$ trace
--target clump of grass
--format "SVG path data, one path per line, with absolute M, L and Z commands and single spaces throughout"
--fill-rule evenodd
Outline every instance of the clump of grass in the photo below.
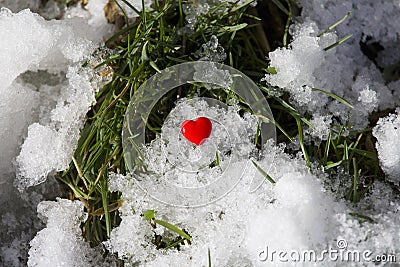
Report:
M 307 114 L 302 114 L 288 102 L 288 95 L 272 98 L 269 93 L 270 88 L 262 85 L 259 80 L 268 72 L 273 73 L 274 69 L 269 69 L 265 57 L 270 50 L 278 46 L 286 46 L 289 38 L 288 28 L 298 13 L 298 7 L 291 1 L 262 1 L 257 8 L 250 7 L 251 0 L 242 5 L 223 2 L 211 8 L 209 12 L 200 16 L 191 33 L 183 33 L 181 29 L 186 25 L 183 9 L 184 1 L 155 0 L 152 8 L 138 13 L 140 17 L 134 22 L 126 25 L 106 42 L 118 51 L 100 65 L 110 65 L 114 70 L 114 79 L 96 94 L 96 104 L 90 111 L 69 169 L 57 176 L 65 184 L 71 199 L 77 198 L 83 202 L 90 216 L 82 227 L 85 238 L 94 246 L 107 239 L 110 235 L 111 229 L 119 225 L 118 209 L 121 205 L 120 194 L 109 192 L 108 181 L 110 172 L 126 174 L 127 170 L 124 162 L 121 135 L 124 117 L 130 100 L 142 83 L 161 70 L 179 63 L 197 60 L 194 53 L 215 34 L 228 55 L 224 63 L 241 71 L 250 77 L 260 88 L 268 99 L 275 118 L 274 122 L 279 130 L 278 142 L 290 142 L 294 137 L 299 136 L 301 149 L 307 164 L 311 168 L 313 162 L 317 162 L 327 170 L 343 168 L 354 178 L 349 182 L 348 199 L 357 202 L 365 190 L 359 187 L 360 177 L 374 177 L 379 173 L 376 152 L 369 149 L 367 143 L 370 133 L 370 128 L 361 133 L 354 132 L 345 137 L 341 134 L 343 130 L 333 130 L 327 141 L 320 142 L 317 146 L 305 143 L 303 139 L 303 128 L 307 125 L 312 127 Z M 226 103 L 231 99 L 236 99 L 243 110 L 251 112 L 246 103 L 233 93 L 222 88 L 209 90 L 190 83 L 166 94 L 153 109 L 146 127 L 146 142 L 151 141 L 160 131 L 164 120 L 172 108 L 175 100 L 179 97 L 198 95 L 214 98 Z M 168 248 L 175 247 L 185 240 L 190 240 L 190 236 L 180 228 L 163 221 L 158 221 L 159 224 L 178 234 L 178 238 L 166 242 L 155 235 L 156 247 Z M 258 169 L 271 183 L 275 182 L 268 174 Z M 352 105 L 345 100 L 329 95 L 344 104 Z M 271 29 L 269 24 L 277 25 L 276 29 Z M 153 212 L 152 218 L 145 217 L 151 221 L 155 220 Z M 322 89 L 313 89 L 324 94 Z M 255 142 L 260 142 L 258 137 Z
M 217 36 L 228 56 L 225 63 L 242 71 L 258 82 L 263 75 L 262 70 L 268 66 L 264 59 L 266 43 L 266 38 L 258 38 L 263 32 L 260 18 L 254 15 L 255 9 L 250 7 L 251 0 L 242 5 L 223 2 L 211 8 L 209 12 L 200 16 L 191 33 L 185 34 L 180 30 L 186 25 L 183 9 L 184 1 L 156 1 L 151 8 L 139 13 L 138 19 L 131 24 L 127 24 L 107 41 L 107 45 L 114 45 L 119 52 L 113 55 L 101 64 L 111 66 L 114 70 L 114 79 L 97 93 L 95 106 L 90 111 L 69 169 L 57 176 L 70 193 L 70 199 L 78 198 L 83 202 L 89 214 L 89 219 L 83 224 L 83 232 L 86 239 L 94 246 L 107 239 L 112 228 L 120 224 L 118 209 L 122 203 L 119 194 L 109 192 L 108 181 L 110 172 L 126 174 L 127 170 L 124 161 L 121 137 L 124 116 L 130 100 L 142 83 L 160 70 L 179 63 L 197 60 L 193 54 L 213 35 Z M 178 94 L 182 97 L 197 94 L 214 98 L 227 102 L 232 98 L 236 98 L 244 109 L 249 110 L 246 104 L 240 98 L 224 89 L 207 90 L 196 85 L 187 85 L 178 88 L 163 97 L 154 108 L 147 123 L 146 140 L 150 141 L 159 133 L 164 120 L 172 108 Z

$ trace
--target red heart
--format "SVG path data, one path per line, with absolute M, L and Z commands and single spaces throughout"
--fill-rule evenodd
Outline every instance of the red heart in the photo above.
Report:
M 181 130 L 183 136 L 189 141 L 197 145 L 199 145 L 203 144 L 210 135 L 212 130 L 212 124 L 210 120 L 208 118 L 204 117 L 200 117 L 195 120 L 187 120 L 182 123 Z

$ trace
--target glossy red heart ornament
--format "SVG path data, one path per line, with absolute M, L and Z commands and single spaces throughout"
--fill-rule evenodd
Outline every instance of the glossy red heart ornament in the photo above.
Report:
M 208 118 L 204 117 L 200 117 L 195 120 L 187 120 L 182 123 L 181 128 L 182 135 L 189 141 L 197 145 L 199 145 L 203 144 L 210 135 L 212 130 L 212 124 L 210 120 Z

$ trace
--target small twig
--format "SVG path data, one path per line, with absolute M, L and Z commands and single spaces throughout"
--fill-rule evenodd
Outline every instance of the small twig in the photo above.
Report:
M 121 94 L 118 94 L 116 98 L 107 106 L 103 112 L 106 112 L 107 111 L 116 104 L 119 100 L 127 91 L 129 87 L 130 83 L 128 82 L 127 84 L 120 93 Z

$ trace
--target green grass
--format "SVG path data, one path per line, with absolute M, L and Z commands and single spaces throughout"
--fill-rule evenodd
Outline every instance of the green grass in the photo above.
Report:
M 121 205 L 119 193 L 110 193 L 108 189 L 108 176 L 110 172 L 125 174 L 127 172 L 123 156 L 121 137 L 124 115 L 130 100 L 142 83 L 160 70 L 179 63 L 196 60 L 194 53 L 215 34 L 224 47 L 228 57 L 225 63 L 246 73 L 258 83 L 263 74 L 262 70 L 267 67 L 267 63 L 263 58 L 265 52 L 261 49 L 266 44 L 261 44 L 258 38 L 257 28 L 260 20 L 248 11 L 250 1 L 240 6 L 224 3 L 214 7 L 206 14 L 199 17 L 192 34 L 183 35 L 178 32 L 186 24 L 182 10 L 182 1 L 155 1 L 154 7 L 146 12 L 141 12 L 139 17 L 133 24 L 128 24 L 108 40 L 107 44 L 113 44 L 118 41 L 116 47 L 120 52 L 112 56 L 101 64 L 113 67 L 115 73 L 112 81 L 99 91 L 96 96 L 97 102 L 88 114 L 88 118 L 81 135 L 76 152 L 68 170 L 57 175 L 70 193 L 70 198 L 80 199 L 84 204 L 90 216 L 83 226 L 85 238 L 95 246 L 109 237 L 111 229 L 120 223 L 117 208 Z M 187 85 L 176 89 L 162 98 L 151 113 L 146 130 L 146 140 L 150 142 L 160 130 L 164 120 L 172 108 L 177 96 L 190 96 L 198 92 L 202 95 L 228 102 L 231 97 L 237 99 L 244 109 L 249 110 L 246 104 L 237 96 L 226 90 L 207 90 L 194 85 Z
M 309 120 L 311 116 L 300 112 L 289 103 L 287 94 L 273 98 L 270 93 L 271 88 L 259 81 L 267 72 L 274 73 L 275 69 L 268 69 L 268 63 L 265 57 L 270 50 L 280 46 L 286 46 L 289 40 L 288 27 L 298 14 L 298 8 L 293 1 L 262 1 L 257 8 L 249 7 L 251 0 L 242 5 L 223 3 L 210 9 L 208 13 L 199 17 L 191 34 L 181 34 L 180 30 L 185 26 L 185 18 L 181 8 L 184 1 L 155 1 L 154 7 L 146 11 L 140 12 L 140 17 L 135 22 L 126 25 L 107 41 L 107 45 L 114 45 L 119 52 L 100 64 L 111 66 L 114 70 L 114 79 L 97 93 L 95 106 L 90 111 L 69 169 L 57 175 L 72 199 L 81 199 L 90 215 L 82 227 L 85 238 L 94 246 L 110 237 L 110 231 L 120 223 L 118 209 L 122 204 L 119 193 L 108 192 L 109 172 L 127 174 L 124 160 L 121 137 L 124 116 L 130 100 L 142 83 L 160 70 L 179 63 L 197 60 L 194 53 L 215 34 L 228 55 L 224 63 L 245 73 L 258 85 L 267 98 L 275 117 L 274 122 L 278 129 L 278 142 L 290 143 L 294 137 L 299 136 L 301 150 L 307 165 L 311 168 L 315 161 L 328 172 L 342 168 L 353 178 L 348 181 L 349 193 L 344 197 L 356 203 L 368 189 L 360 186 L 360 181 L 367 178 L 372 181 L 381 175 L 376 154 L 370 147 L 371 129 L 367 129 L 362 132 L 352 131 L 349 125 L 350 134 L 343 137 L 344 126 L 332 127 L 328 140 L 310 144 L 304 142 L 304 127 L 313 127 Z M 165 95 L 152 110 L 146 129 L 146 142 L 150 141 L 159 133 L 164 120 L 171 110 L 177 97 L 191 96 L 196 93 L 228 103 L 231 98 L 236 99 L 244 111 L 250 111 L 247 103 L 231 92 L 223 89 L 208 90 L 197 85 L 189 84 L 178 88 Z M 176 247 L 184 240 L 190 240 L 190 236 L 181 229 L 165 221 L 155 220 L 154 212 L 144 214 L 145 218 L 168 229 L 178 235 L 176 239 L 166 241 L 161 237 L 154 236 L 156 247 L 171 248 Z M 314 91 L 327 94 L 343 104 L 351 107 L 351 103 L 321 89 L 313 88 Z M 273 179 L 253 162 L 266 179 L 273 183 Z M 332 45 L 339 45 L 345 38 Z M 211 266 L 211 257 L 209 252 L 209 266 Z

